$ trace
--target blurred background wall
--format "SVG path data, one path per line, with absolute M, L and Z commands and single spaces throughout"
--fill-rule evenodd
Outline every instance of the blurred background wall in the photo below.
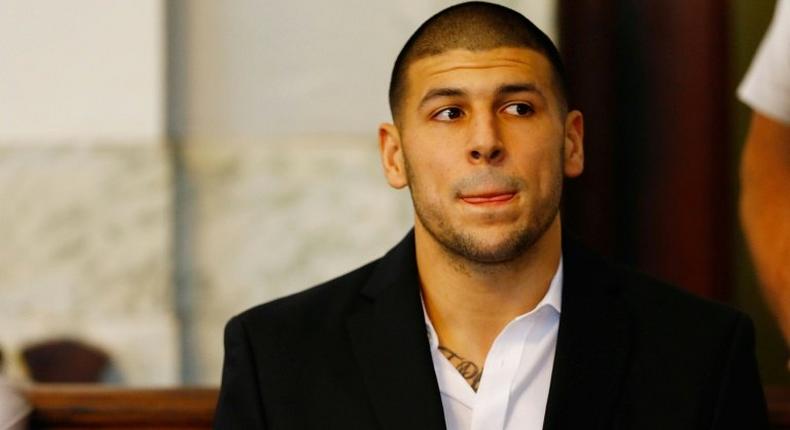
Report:
M 222 327 L 229 316 L 252 305 L 328 280 L 383 254 L 407 232 L 411 224 L 411 207 L 407 191 L 396 192 L 388 188 L 380 168 L 376 130 L 378 123 L 389 120 L 387 90 L 392 63 L 406 39 L 426 17 L 453 2 L 412 0 L 395 2 L 339 1 L 330 2 L 190 1 L 168 2 L 169 29 L 168 120 L 176 161 L 176 200 L 179 211 L 175 237 L 179 315 L 183 323 L 184 380 L 217 383 L 220 374 Z M 533 15 L 553 29 L 553 4 L 543 2 L 540 9 L 525 1 L 508 3 Z
M 107 351 L 115 367 L 103 380 L 139 385 L 218 384 L 222 355 L 222 328 L 228 317 L 250 306 L 306 288 L 378 257 L 405 234 L 412 222 L 409 194 L 388 189 L 378 164 L 376 124 L 389 120 L 386 93 L 392 62 L 408 36 L 424 19 L 454 1 L 371 2 L 348 0 L 325 2 L 171 0 L 0 0 L 0 344 L 16 377 L 24 376 L 20 352 L 29 344 L 55 337 L 75 337 Z M 733 92 L 770 18 L 773 0 L 673 2 L 522 0 L 498 2 L 522 11 L 559 43 L 575 74 L 574 96 L 587 115 L 589 164 L 584 179 L 570 185 L 564 208 L 570 228 L 592 247 L 695 292 L 740 307 L 757 319 L 761 366 L 769 382 L 788 382 L 781 368 L 786 353 L 758 294 L 734 216 L 736 157 L 745 132 L 745 111 L 734 100 Z M 669 113 L 683 111 L 690 102 L 698 122 L 680 126 Z M 687 241 L 660 242 L 679 228 Z M 672 189 L 691 189 L 678 201 Z M 685 73 L 696 64 L 707 64 L 695 74 Z M 681 154 L 686 164 L 667 162 Z M 675 30 L 678 37 L 659 39 Z
M 565 194 L 565 225 L 593 249 L 699 295 L 730 304 L 747 312 L 756 322 L 758 357 L 766 383 L 790 383 L 787 367 L 788 349 L 761 297 L 745 247 L 737 217 L 738 171 L 741 149 L 747 129 L 749 110 L 735 99 L 735 89 L 744 74 L 772 16 L 774 1 L 708 0 L 685 1 L 595 0 L 560 0 L 559 17 L 561 48 L 569 71 L 572 103 L 585 113 L 585 173 L 580 179 L 569 183 Z
M 139 385 L 218 384 L 222 357 L 222 329 L 228 317 L 248 307 L 299 290 L 345 272 L 385 253 L 412 225 L 409 194 L 390 190 L 379 168 L 376 131 L 377 123 L 389 120 L 386 92 L 391 64 L 407 37 L 426 17 L 453 2 L 413 0 L 382 4 L 353 0 L 332 2 L 105 0 L 1 0 L 0 5 L 0 264 L 0 346 L 6 353 L 12 375 L 23 378 L 22 349 L 51 338 L 75 338 L 106 351 L 116 367 L 105 380 Z M 554 7 L 552 2 L 509 2 L 553 32 Z
M 173 207 L 171 169 L 166 146 L 165 13 L 159 0 L 111 1 L 95 0 L 53 1 L 3 0 L 0 4 L 0 343 L 12 374 L 21 375 L 20 350 L 30 343 L 61 337 L 76 337 L 110 352 L 116 369 L 112 380 L 170 385 L 179 381 L 178 321 L 173 316 L 171 231 Z

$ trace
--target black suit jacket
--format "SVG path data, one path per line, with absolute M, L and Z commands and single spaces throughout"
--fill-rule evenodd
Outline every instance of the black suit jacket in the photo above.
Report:
M 445 429 L 442 404 L 432 363 L 420 299 L 412 232 L 381 259 L 312 289 L 250 309 L 228 321 L 225 332 L 225 357 L 220 395 L 215 420 L 215 429 Z M 564 275 L 562 306 L 554 364 L 543 429 L 767 429 L 765 403 L 754 357 L 753 327 L 747 317 L 736 311 L 695 297 L 638 274 L 607 263 L 568 241 L 563 241 Z

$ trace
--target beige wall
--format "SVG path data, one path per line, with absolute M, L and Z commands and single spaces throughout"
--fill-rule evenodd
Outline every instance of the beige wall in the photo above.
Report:
M 454 1 L 403 0 L 394 2 L 347 0 L 320 2 L 184 0 L 174 3 L 171 33 L 170 126 L 181 145 L 185 161 L 185 180 L 192 185 L 185 202 L 190 228 L 185 243 L 190 275 L 180 288 L 192 308 L 187 364 L 194 381 L 218 383 L 222 357 L 222 327 L 229 317 L 253 305 L 300 290 L 343 273 L 382 255 L 404 235 L 413 223 L 409 192 L 392 190 L 386 185 L 378 160 L 376 130 L 378 123 L 389 120 L 387 90 L 392 64 L 409 35 L 427 18 Z M 554 36 L 554 1 L 522 1 L 502 2 L 522 11 Z
M 164 18 L 161 0 L 3 0 L 0 4 L 0 141 L 31 144 L 107 142 L 146 143 L 163 137 L 164 48 L 163 44 Z
M 75 337 L 99 347 L 111 354 L 118 382 L 147 385 L 171 384 L 179 382 L 178 329 L 172 306 L 170 230 L 172 197 L 169 160 L 164 143 L 164 29 L 164 8 L 161 0 L 1 0 L 0 5 L 0 275 L 0 343 L 10 363 L 12 377 L 22 377 L 19 352 L 27 344 L 56 337 Z
M 439 0 L 365 1 L 361 0 L 309 1 L 303 2 L 239 0 L 220 2 L 209 0 L 181 0 L 175 2 L 176 34 L 170 34 L 176 46 L 170 52 L 178 73 L 171 81 L 170 110 L 173 130 L 188 137 L 256 138 L 297 134 L 332 133 L 373 135 L 377 124 L 388 119 L 387 90 L 392 65 L 398 52 L 409 36 L 425 19 L 447 6 L 458 2 Z M 499 2 L 525 13 L 556 40 L 555 0 Z
M 407 0 L 384 2 L 341 0 L 326 2 L 175 0 L 0 0 L 0 208 L 0 345 L 16 365 L 20 346 L 54 335 L 77 336 L 109 350 L 117 362 L 121 381 L 138 385 L 219 382 L 222 353 L 222 326 L 231 315 L 258 303 L 289 294 L 352 269 L 384 253 L 412 226 L 409 192 L 390 190 L 380 171 L 375 130 L 378 123 L 389 119 L 386 93 L 391 64 L 405 39 L 425 18 L 453 2 Z M 524 12 L 552 35 L 556 34 L 553 11 L 555 0 L 502 2 Z

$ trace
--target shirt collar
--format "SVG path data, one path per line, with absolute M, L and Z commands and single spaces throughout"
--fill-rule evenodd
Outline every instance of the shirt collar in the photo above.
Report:
M 534 309 L 537 309 L 545 305 L 551 306 L 559 313 L 561 313 L 562 292 L 563 280 L 563 259 L 560 255 L 560 260 L 556 271 L 550 283 L 549 289 L 543 298 Z
M 515 320 L 521 319 L 535 312 L 544 307 L 548 306 L 554 309 L 557 313 L 561 313 L 561 309 L 563 280 L 563 259 L 560 255 L 560 261 L 546 293 L 539 303 L 530 311 L 515 318 Z M 422 293 L 420 291 L 420 298 L 429 340 L 432 348 L 438 348 L 438 337 L 426 310 Z

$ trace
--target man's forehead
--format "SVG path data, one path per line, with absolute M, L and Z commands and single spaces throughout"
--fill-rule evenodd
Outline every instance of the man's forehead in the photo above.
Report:
M 467 64 L 471 65 L 489 62 L 497 62 L 523 64 L 528 65 L 534 63 L 548 64 L 548 61 L 542 53 L 531 48 L 502 46 L 494 48 L 481 50 L 473 50 L 461 48 L 450 49 L 434 54 L 421 57 L 413 61 L 412 66 L 427 68 L 431 68 L 435 67 L 440 68 L 444 65 L 451 64 Z
M 509 74 L 533 81 L 538 85 L 547 84 L 551 78 L 551 71 L 549 62 L 542 54 L 532 49 L 508 47 L 502 47 L 481 51 L 474 51 L 462 49 L 455 49 L 422 58 L 409 65 L 407 82 L 410 88 L 421 92 L 424 87 L 449 79 L 458 79 L 457 85 L 462 85 L 463 75 L 467 73 L 483 73 L 494 72 L 507 75 Z

